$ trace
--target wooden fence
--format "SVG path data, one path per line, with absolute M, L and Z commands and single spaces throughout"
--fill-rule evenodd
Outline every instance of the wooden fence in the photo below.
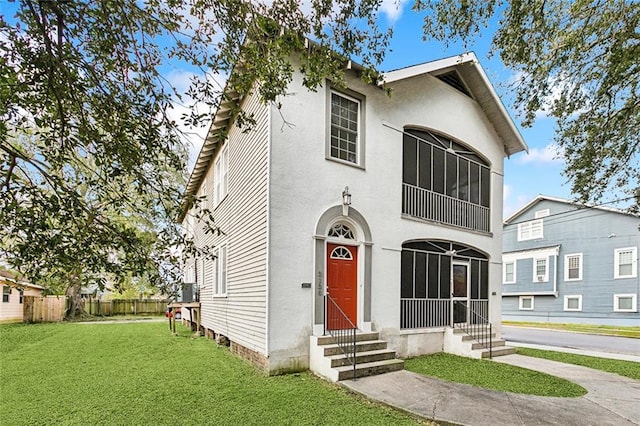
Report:
M 65 314 L 66 302 L 66 296 L 27 296 L 25 295 L 23 299 L 23 321 L 28 323 L 45 322 L 59 322 L 63 320 Z
M 124 315 L 163 314 L 166 309 L 168 300 L 146 299 L 117 299 L 105 301 L 97 299 L 85 299 L 85 313 L 92 315 L 110 316 L 117 315 Z

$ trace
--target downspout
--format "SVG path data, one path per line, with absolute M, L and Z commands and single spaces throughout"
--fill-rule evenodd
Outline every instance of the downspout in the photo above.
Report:
M 556 248 L 556 252 L 554 258 L 554 273 L 553 290 L 555 297 L 558 298 L 557 283 L 558 272 L 559 274 L 557 267 L 558 264 L 559 248 Z

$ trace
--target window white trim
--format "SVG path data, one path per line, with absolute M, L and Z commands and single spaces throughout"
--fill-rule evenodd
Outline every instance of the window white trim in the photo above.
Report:
M 365 98 L 360 94 L 347 89 L 336 90 L 330 87 L 327 91 L 326 143 L 325 158 L 334 161 L 344 164 L 360 168 L 365 168 L 365 139 L 364 135 L 365 123 L 364 110 Z M 357 113 L 355 126 L 355 130 L 347 128 L 338 124 L 332 123 L 332 105 L 334 96 L 338 97 L 357 104 Z M 355 132 L 355 150 L 353 158 L 341 158 L 341 154 L 348 157 L 351 152 L 349 144 L 353 144 L 353 141 L 342 140 L 348 145 L 340 144 L 336 145 L 332 143 L 333 139 L 337 136 L 332 132 L 333 128 L 337 131 L 353 135 Z
M 532 279 L 534 283 L 545 282 L 549 282 L 549 261 L 548 257 L 534 257 L 533 260 L 533 275 Z M 543 273 L 539 273 L 538 268 L 538 262 L 544 262 L 544 269 Z
M 565 255 L 564 260 L 564 281 L 581 281 L 583 276 L 583 253 L 574 253 Z M 570 267 L 571 259 L 576 259 L 577 257 L 578 261 L 578 278 L 570 278 Z
M 637 247 L 628 247 L 624 248 L 615 249 L 614 254 L 614 279 L 625 278 L 633 278 L 637 277 L 637 264 L 638 258 Z M 626 260 L 624 266 L 630 265 L 630 273 L 621 274 L 621 260 Z M 625 256 L 621 259 L 621 254 L 625 253 L 630 251 L 630 263 L 626 263 L 628 256 Z
M 637 312 L 637 294 L 613 294 L 613 302 L 614 312 Z M 626 299 L 631 297 L 632 304 L 631 308 L 620 308 L 620 299 Z
M 520 296 L 519 299 L 519 310 L 534 310 L 534 296 Z M 525 301 L 530 301 L 530 305 L 529 307 L 525 307 Z
M 534 214 L 535 219 L 543 218 L 549 216 L 550 212 L 550 210 L 548 209 L 544 209 L 542 210 L 536 211 Z
M 544 235 L 543 230 L 543 219 L 537 219 L 518 224 L 517 241 L 524 241 L 543 238 Z
M 214 164 L 214 185 L 215 189 L 214 200 L 216 207 L 222 202 L 228 193 L 228 145 L 225 145 L 220 152 Z
M 517 264 L 516 260 L 513 260 L 509 261 L 504 261 L 503 266 L 503 283 L 506 284 L 515 284 L 516 282 L 516 278 Z M 512 265 L 511 279 L 507 279 L 507 265 Z
M 582 311 L 582 295 L 565 295 L 564 298 L 564 311 Z M 577 308 L 573 307 L 569 307 L 569 301 L 572 300 L 577 300 L 578 304 Z
M 226 242 L 218 246 L 214 251 L 216 258 L 216 278 L 214 286 L 213 295 L 216 297 L 226 297 L 227 293 L 227 247 Z

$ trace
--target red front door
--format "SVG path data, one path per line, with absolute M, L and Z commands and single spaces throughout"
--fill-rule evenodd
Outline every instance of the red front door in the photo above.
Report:
M 328 294 L 354 326 L 357 326 L 357 247 L 327 243 L 327 280 Z M 335 329 L 348 327 L 338 310 L 333 308 L 329 300 L 327 308 L 328 329 Z

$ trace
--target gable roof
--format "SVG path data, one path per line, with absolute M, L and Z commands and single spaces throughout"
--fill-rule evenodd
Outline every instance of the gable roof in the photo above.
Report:
M 570 200 L 556 197 L 542 195 L 538 195 L 524 206 L 502 222 L 506 225 L 510 224 L 522 214 L 541 201 L 551 201 L 560 203 L 579 208 L 585 208 L 594 209 L 635 217 L 640 217 L 638 215 L 614 208 L 585 204 Z
M 501 139 L 503 143 L 505 155 L 509 156 L 522 151 L 528 151 L 528 147 L 489 80 L 474 53 L 470 52 L 463 54 L 412 66 L 384 73 L 384 84 L 387 84 L 425 74 L 429 74 L 435 77 L 439 77 L 445 82 L 476 100 Z

